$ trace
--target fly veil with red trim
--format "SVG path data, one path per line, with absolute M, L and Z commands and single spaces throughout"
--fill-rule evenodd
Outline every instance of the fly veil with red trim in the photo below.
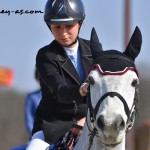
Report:
M 125 73 L 128 69 L 135 70 L 136 72 L 137 73 L 134 62 L 136 57 L 137 57 L 140 52 L 141 48 L 142 40 L 142 36 L 139 28 L 137 27 L 136 26 L 134 33 L 133 33 L 128 45 L 126 49 L 123 53 L 116 50 L 111 50 L 103 51 L 102 46 L 98 39 L 95 29 L 93 28 L 91 36 L 91 48 L 93 59 L 93 66 L 91 67 L 96 67 L 95 63 L 99 65 L 99 71 L 103 74 L 121 74 Z

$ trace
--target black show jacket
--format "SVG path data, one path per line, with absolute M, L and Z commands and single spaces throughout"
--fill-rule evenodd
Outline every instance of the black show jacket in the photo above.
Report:
M 33 129 L 33 133 L 34 133 L 40 130 L 51 130 L 46 132 L 50 135 L 47 136 L 51 137 L 47 140 L 51 143 L 55 142 L 59 136 L 60 136 L 70 129 L 74 120 L 78 120 L 86 116 L 86 104 L 85 97 L 81 97 L 79 93 L 79 88 L 82 83 L 81 82 L 78 74 L 75 68 L 62 46 L 59 45 L 55 39 L 52 43 L 40 49 L 37 55 L 36 60 L 36 68 L 39 75 L 42 94 L 42 99 L 39 105 L 35 114 L 35 120 Z M 92 59 L 91 52 L 89 46 L 89 41 L 84 39 L 78 38 L 79 43 L 79 47 L 81 55 L 81 59 L 86 76 L 88 72 L 92 63 Z M 43 125 L 46 121 L 47 125 L 48 123 L 49 129 Z M 55 134 L 57 138 L 52 138 Z

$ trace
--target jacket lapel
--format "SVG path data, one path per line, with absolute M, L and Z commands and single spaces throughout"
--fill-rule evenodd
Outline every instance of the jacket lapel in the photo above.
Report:
M 80 79 L 78 74 L 74 66 L 69 58 L 65 52 L 65 51 L 61 46 L 60 48 L 60 52 L 59 50 L 60 54 L 59 52 L 58 57 L 60 63 L 63 70 L 68 73 L 68 76 L 69 74 L 72 78 L 73 79 L 80 85 Z
M 91 51 L 88 45 L 81 39 L 79 39 L 80 47 L 81 54 L 81 58 L 85 73 L 87 75 L 90 68 L 92 64 L 92 56 Z

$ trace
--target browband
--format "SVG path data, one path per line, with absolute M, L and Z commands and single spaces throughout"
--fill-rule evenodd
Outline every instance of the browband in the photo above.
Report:
M 96 69 L 103 75 L 121 75 L 125 74 L 128 70 L 130 70 L 134 71 L 137 75 L 139 78 L 139 75 L 137 69 L 134 67 L 126 67 L 124 70 L 120 71 L 114 71 L 116 72 L 108 71 L 103 71 L 100 65 L 99 64 L 95 64 L 90 68 L 89 72 L 94 69 Z

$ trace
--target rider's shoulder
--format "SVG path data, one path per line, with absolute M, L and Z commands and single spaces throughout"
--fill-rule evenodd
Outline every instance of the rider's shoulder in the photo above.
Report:
M 56 40 L 53 41 L 49 44 L 39 49 L 39 51 L 37 53 L 37 57 L 49 56 L 53 57 L 51 56 L 55 55 L 53 56 L 57 55 L 57 50 L 60 49 L 60 46 Z
M 87 45 L 89 48 L 90 46 L 90 40 L 89 40 L 82 38 L 78 38 L 80 44 Z

